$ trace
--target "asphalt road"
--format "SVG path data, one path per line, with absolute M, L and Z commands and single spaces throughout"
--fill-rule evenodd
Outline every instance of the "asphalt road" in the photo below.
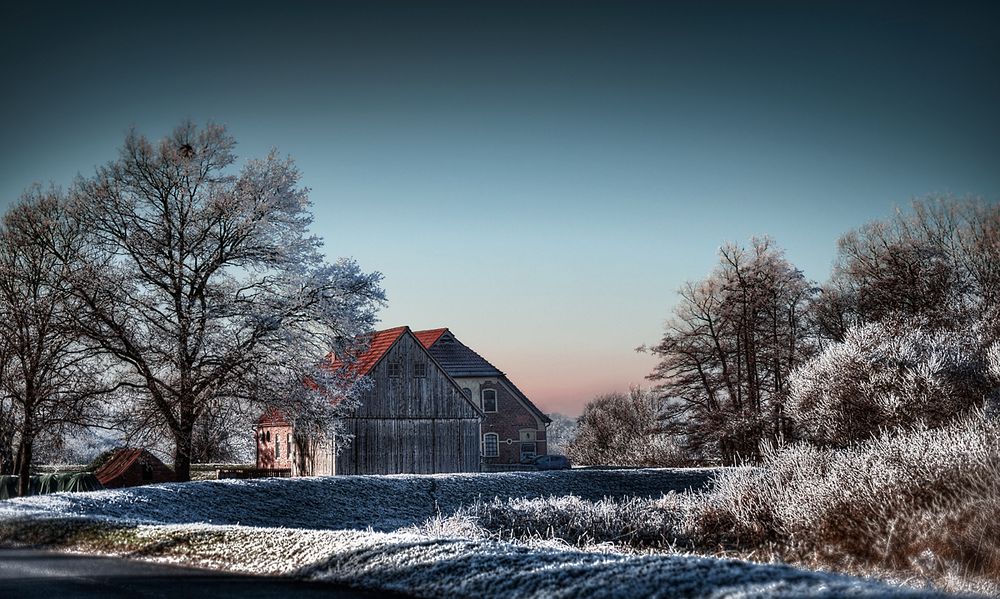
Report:
M 119 598 L 167 598 L 210 597 L 214 599 L 240 599 L 274 597 L 328 597 L 348 599 L 369 599 L 394 595 L 381 592 L 365 592 L 333 584 L 277 578 L 227 574 L 213 571 L 116 558 L 16 549 L 0 549 L 0 598 L 8 599 Z

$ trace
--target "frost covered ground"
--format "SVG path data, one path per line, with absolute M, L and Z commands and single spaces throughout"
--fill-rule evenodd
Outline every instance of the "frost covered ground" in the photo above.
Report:
M 893 587 L 879 582 L 782 566 L 680 554 L 630 554 L 607 550 L 579 550 L 557 542 L 525 544 L 464 537 L 453 527 L 431 535 L 427 523 L 444 519 L 472 501 L 495 498 L 525 498 L 572 495 L 593 501 L 606 497 L 652 497 L 706 484 L 712 470 L 573 471 L 568 472 L 417 476 L 383 476 L 221 481 L 172 484 L 88 493 L 50 495 L 0 502 L 0 543 L 39 545 L 170 561 L 243 572 L 274 574 L 340 582 L 364 588 L 394 590 L 427 597 L 665 597 L 844 596 L 931 596 L 935 593 Z

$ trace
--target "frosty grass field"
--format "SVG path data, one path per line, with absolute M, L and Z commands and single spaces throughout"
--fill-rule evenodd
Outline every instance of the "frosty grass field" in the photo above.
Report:
M 669 552 L 627 552 L 596 544 L 582 549 L 558 541 L 508 542 L 484 536 L 472 524 L 468 535 L 455 525 L 455 512 L 478 501 L 570 496 L 576 501 L 598 501 L 604 498 L 654 498 L 707 484 L 714 471 L 650 469 L 415 476 L 408 475 L 194 482 L 85 493 L 39 496 L 0 502 L 0 544 L 28 544 L 157 560 L 228 570 L 342 582 L 362 588 L 396 590 L 419 596 L 562 597 L 625 597 L 882 596 L 886 595 L 933 596 L 937 593 L 890 586 L 880 582 L 774 564 L 763 564 Z

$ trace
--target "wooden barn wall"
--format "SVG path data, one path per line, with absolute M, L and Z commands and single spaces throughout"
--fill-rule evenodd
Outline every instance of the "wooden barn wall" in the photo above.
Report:
M 346 431 L 353 436 L 351 443 L 336 456 L 336 474 L 366 474 L 474 472 L 480 470 L 480 455 L 479 438 L 480 422 L 478 418 L 453 419 L 436 419 L 350 418 L 345 421 Z
M 298 473 L 307 475 L 475 472 L 480 471 L 480 414 L 468 401 L 462 392 L 434 362 L 414 338 L 406 333 L 390 350 L 370 374 L 374 387 L 362 397 L 360 407 L 344 420 L 345 433 L 352 438 L 336 453 L 333 444 L 310 442 L 308 450 L 299 453 Z M 401 364 L 401 377 L 389 377 L 389 363 Z M 416 378 L 414 369 L 416 363 L 426 363 L 426 377 Z
M 335 474 L 333 454 L 333 445 L 330 441 L 296 437 L 296 444 L 297 448 L 296 455 L 296 460 L 294 465 L 293 476 L 327 476 Z
M 374 384 L 374 389 L 364 394 L 360 408 L 353 415 L 360 418 L 428 419 L 457 418 L 478 418 L 478 413 L 465 398 L 463 393 L 431 359 L 427 353 L 411 335 L 407 334 L 402 336 L 370 374 Z M 427 377 L 414 378 L 414 363 L 427 363 Z M 402 368 L 402 376 L 389 378 L 389 362 L 398 362 Z

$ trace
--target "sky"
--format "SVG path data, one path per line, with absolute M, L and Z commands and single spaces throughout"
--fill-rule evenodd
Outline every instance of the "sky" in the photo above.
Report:
M 0 29 L 0 209 L 35 182 L 65 185 L 115 157 L 130 127 L 158 139 L 184 119 L 225 124 L 238 143 L 240 159 L 260 157 L 273 148 L 296 159 L 314 203 L 316 233 L 324 237 L 329 257 L 353 256 L 365 270 L 382 272 L 390 305 L 381 313 L 383 327 L 448 328 L 507 374 L 544 411 L 577 415 L 594 395 L 643 384 L 656 359 L 633 349 L 657 342 L 683 283 L 711 273 L 720 244 L 769 234 L 809 279 L 827 278 L 840 234 L 932 194 L 1000 201 L 1000 3 L 834 2 L 436 2 L 267 3 L 218 1 L 209 3 L 36 2 L 7 7 Z

